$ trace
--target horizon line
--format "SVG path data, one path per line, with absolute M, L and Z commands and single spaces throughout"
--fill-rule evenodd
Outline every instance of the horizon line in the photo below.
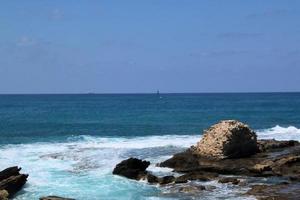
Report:
M 106 92 L 102 93 L 94 92 L 85 92 L 80 93 L 0 93 L 0 95 L 134 95 L 153 94 L 157 94 L 157 92 Z M 271 91 L 266 92 L 264 91 L 261 91 L 257 92 L 161 92 L 158 94 L 267 94 L 286 93 L 300 93 L 300 91 Z

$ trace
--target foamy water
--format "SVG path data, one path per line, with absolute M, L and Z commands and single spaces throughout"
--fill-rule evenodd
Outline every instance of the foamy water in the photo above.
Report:
M 152 186 L 144 182 L 138 182 L 112 175 L 111 173 L 115 165 L 122 160 L 131 157 L 136 157 L 149 160 L 152 164 L 148 169 L 158 174 L 164 174 L 171 173 L 171 170 L 155 167 L 155 163 L 162 161 L 170 157 L 175 153 L 183 150 L 196 143 L 202 137 L 195 135 L 167 135 L 163 136 L 152 136 L 127 138 L 123 137 L 105 137 L 79 136 L 69 138 L 68 142 L 60 143 L 39 143 L 12 145 L 2 145 L 0 151 L 0 169 L 15 165 L 22 166 L 24 172 L 30 175 L 28 183 L 22 192 L 15 198 L 28 200 L 36 199 L 44 195 L 57 195 L 76 198 L 84 200 L 113 199 L 183 199 L 180 195 L 175 196 L 165 195 L 169 192 L 169 188 L 160 188 L 156 186 Z M 257 131 L 258 139 L 300 140 L 300 129 L 293 127 L 283 127 L 277 126 L 272 128 Z M 208 192 L 201 195 L 207 199 L 214 199 L 223 197 L 237 199 L 237 194 L 241 191 L 234 186 L 230 186 L 213 183 L 217 188 L 212 192 Z M 183 197 L 186 199 L 191 199 L 195 197 Z

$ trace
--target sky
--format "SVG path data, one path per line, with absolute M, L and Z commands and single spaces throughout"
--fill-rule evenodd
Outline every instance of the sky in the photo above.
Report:
M 100 93 L 144 93 L 160 91 L 165 92 L 271 92 L 300 91 L 300 0 L 134 0 L 28 0 L 24 1 L 10 0 L 1 0 L 0 13 L 0 93 L 85 93 L 89 92 Z

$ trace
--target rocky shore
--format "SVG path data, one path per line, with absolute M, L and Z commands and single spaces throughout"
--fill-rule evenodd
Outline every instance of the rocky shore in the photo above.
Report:
M 180 174 L 179 176 L 165 176 L 159 177 L 154 175 L 146 170 L 150 162 L 140 160 L 132 158 L 125 160 L 117 165 L 113 173 L 118 175 L 137 180 L 146 179 L 150 184 L 158 184 L 162 185 L 170 184 L 174 185 L 196 181 L 205 181 L 216 180 L 220 183 L 244 186 L 250 188 L 244 195 L 249 195 L 254 196 L 259 199 L 300 199 L 300 146 L 298 141 L 257 140 L 255 132 L 246 125 L 240 122 L 232 120 L 226 120 L 214 125 L 205 132 L 202 139 L 195 145 L 183 152 L 173 155 L 173 157 L 161 163 L 156 164 L 160 167 L 167 167 Z M 210 190 L 214 187 L 204 186 L 200 186 L 194 187 L 189 185 L 185 187 L 181 185 L 177 191 L 186 192 L 198 192 L 204 190 Z M 261 177 L 267 180 L 277 179 L 277 183 L 259 184 L 253 184 L 246 181 L 252 177 Z

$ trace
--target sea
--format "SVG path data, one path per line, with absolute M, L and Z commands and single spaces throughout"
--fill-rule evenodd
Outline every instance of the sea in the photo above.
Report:
M 0 95 L 0 170 L 12 166 L 22 166 L 22 172 L 29 174 L 28 182 L 14 199 L 19 200 L 33 200 L 43 196 L 54 195 L 84 200 L 165 200 L 176 199 L 180 200 L 199 199 L 254 199 L 241 195 L 245 191 L 237 186 L 223 184 L 219 184 L 215 181 L 207 182 L 197 182 L 193 184 L 214 185 L 214 190 L 193 194 L 176 192 L 173 186 L 166 186 L 150 185 L 143 181 L 135 181 L 112 175 L 112 171 L 117 163 L 130 157 L 145 159 L 152 162 L 148 170 L 158 175 L 174 174 L 171 169 L 157 167 L 156 164 L 169 158 L 174 154 L 182 151 L 199 141 L 204 130 L 221 120 L 234 119 L 247 123 L 257 134 L 259 139 L 300 140 L 300 93 L 205 93 L 197 94 L 86 94 Z

